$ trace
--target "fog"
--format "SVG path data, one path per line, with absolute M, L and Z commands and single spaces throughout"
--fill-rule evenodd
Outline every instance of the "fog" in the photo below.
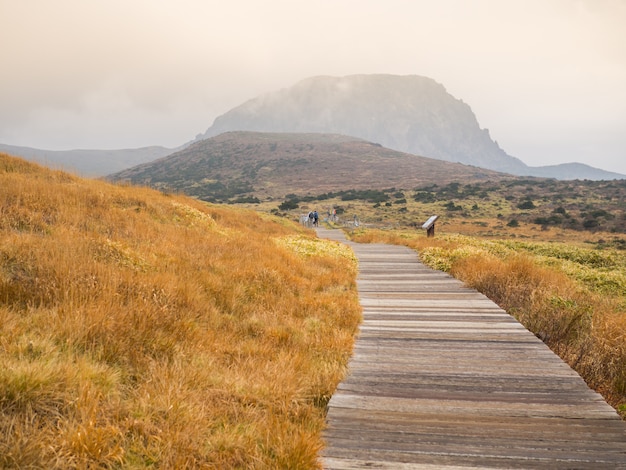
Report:
M 626 1 L 620 0 L 359 0 L 267 0 L 263 3 L 250 0 L 213 1 L 199 0 L 110 0 L 103 2 L 88 0 L 0 0 L 0 17 L 4 19 L 0 34 L 0 143 L 50 149 L 95 148 L 126 148 L 156 145 L 175 147 L 205 131 L 217 116 L 260 94 L 291 86 L 302 79 L 317 75 L 339 76 L 366 73 L 413 74 L 431 77 L 445 86 L 449 93 L 470 105 L 480 123 L 506 152 L 533 166 L 575 161 L 626 174 L 626 27 Z

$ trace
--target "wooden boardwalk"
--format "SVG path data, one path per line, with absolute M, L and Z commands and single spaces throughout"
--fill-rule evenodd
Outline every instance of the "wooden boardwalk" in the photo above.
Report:
M 544 469 L 626 469 L 626 425 L 612 408 L 542 342 L 486 297 L 444 273 L 430 269 L 421 264 L 414 252 L 404 247 L 376 244 L 351 244 L 359 260 L 358 288 L 364 319 L 349 367 L 350 373 L 329 402 L 322 463 L 325 469 L 467 469 L 471 468 Z M 319 237 L 345 241 L 342 232 L 318 229 Z

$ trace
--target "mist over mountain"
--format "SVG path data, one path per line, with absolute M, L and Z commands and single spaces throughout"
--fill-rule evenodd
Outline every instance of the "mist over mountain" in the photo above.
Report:
M 509 155 L 491 138 L 487 129 L 481 129 L 470 106 L 449 94 L 442 85 L 432 79 L 420 76 L 372 75 L 353 75 L 344 77 L 320 76 L 306 79 L 289 88 L 265 94 L 250 100 L 218 117 L 210 128 L 195 140 L 212 137 L 228 131 L 240 131 L 315 133 L 334 133 L 358 137 L 399 151 L 452 162 L 457 162 L 521 176 L 538 176 L 570 179 L 573 173 L 575 178 L 604 179 L 626 178 L 626 176 L 587 167 L 590 171 L 580 166 L 557 165 L 548 167 L 529 167 L 517 158 Z
M 155 146 L 134 149 L 53 151 L 0 144 L 0 151 L 35 161 L 53 168 L 71 171 L 87 177 L 105 176 L 172 154 L 198 141 L 232 131 L 250 131 L 272 133 L 338 134 L 363 139 L 403 153 L 473 166 L 519 176 L 536 176 L 566 180 L 575 179 L 603 180 L 626 179 L 626 175 L 606 171 L 578 163 L 572 163 L 531 168 L 519 159 L 509 155 L 491 138 L 487 129 L 482 129 L 469 105 L 449 94 L 442 85 L 427 77 L 386 75 L 320 76 L 306 79 L 289 88 L 265 94 L 250 100 L 218 117 L 205 133 L 174 149 Z

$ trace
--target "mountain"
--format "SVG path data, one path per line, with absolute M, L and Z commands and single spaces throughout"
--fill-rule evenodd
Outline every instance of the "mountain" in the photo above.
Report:
M 569 163 L 564 164 L 536 167 L 529 167 L 531 176 L 544 177 L 556 177 L 553 175 L 559 175 L 558 179 L 565 180 L 585 179 L 590 180 L 605 180 L 626 179 L 626 176 L 618 173 L 610 172 L 579 163 Z
M 0 151 L 12 155 L 21 157 L 55 169 L 59 169 L 72 172 L 84 177 L 101 177 L 131 167 L 160 158 L 173 152 L 176 150 L 157 146 L 153 146 L 134 149 L 110 150 L 77 150 L 55 151 L 0 144 Z
M 210 128 L 195 140 L 212 137 L 227 131 L 239 131 L 317 133 L 335 133 L 358 137 L 402 152 L 471 165 L 516 175 L 542 176 L 566 179 L 561 166 L 532 168 L 508 154 L 491 138 L 487 129 L 481 129 L 470 106 L 450 95 L 441 84 L 427 77 L 386 75 L 353 75 L 344 77 L 319 76 L 304 80 L 289 88 L 265 94 L 250 100 L 218 117 Z M 626 176 L 595 169 L 578 172 L 576 177 L 594 179 L 626 178 Z
M 489 170 L 398 152 L 358 138 L 335 134 L 265 133 L 241 131 L 224 133 L 195 143 L 167 157 L 116 173 L 108 178 L 115 181 L 125 181 L 149 186 L 168 191 L 180 191 L 205 200 L 224 201 L 253 197 L 261 199 L 284 198 L 287 194 L 316 195 L 328 192 L 352 189 L 363 190 L 392 188 L 412 188 L 426 184 L 445 184 L 455 181 L 481 181 L 502 179 L 505 175 Z
M 468 105 L 448 94 L 442 85 L 429 78 L 417 76 L 371 75 L 355 75 L 346 77 L 316 77 L 304 80 L 290 88 L 266 94 L 245 103 L 218 117 L 202 138 L 211 137 L 230 130 L 247 130 L 265 132 L 305 132 L 335 133 L 359 137 L 395 150 L 453 162 L 458 162 L 510 173 L 522 170 L 525 166 L 521 161 L 508 155 L 490 139 L 488 131 L 480 129 L 473 113 Z
M 450 95 L 441 84 L 429 78 L 417 76 L 373 75 L 355 75 L 344 77 L 323 76 L 306 79 L 289 88 L 262 95 L 234 108 L 216 119 L 211 127 L 193 141 L 175 149 L 154 146 L 135 149 L 111 150 L 82 150 L 54 151 L 12 146 L 0 144 L 1 151 L 53 167 L 75 172 L 82 176 L 97 177 L 112 174 L 166 156 L 191 144 L 230 131 L 248 131 L 282 133 L 314 133 L 341 134 L 360 138 L 400 152 L 485 168 L 514 175 L 547 177 L 561 179 L 584 179 L 597 180 L 626 179 L 626 175 L 609 172 L 577 163 L 542 167 L 529 167 L 520 160 L 507 154 L 490 136 L 488 129 L 481 129 L 470 106 Z

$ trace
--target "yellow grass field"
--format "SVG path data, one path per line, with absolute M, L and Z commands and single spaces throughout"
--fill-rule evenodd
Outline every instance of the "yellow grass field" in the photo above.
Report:
M 49 170 L 0 153 L 0 468 L 316 468 L 327 401 L 345 372 L 361 316 L 355 285 L 356 263 L 352 253 L 343 246 L 316 238 L 296 225 L 249 211 L 207 205 L 189 198 L 136 187 L 121 187 Z

